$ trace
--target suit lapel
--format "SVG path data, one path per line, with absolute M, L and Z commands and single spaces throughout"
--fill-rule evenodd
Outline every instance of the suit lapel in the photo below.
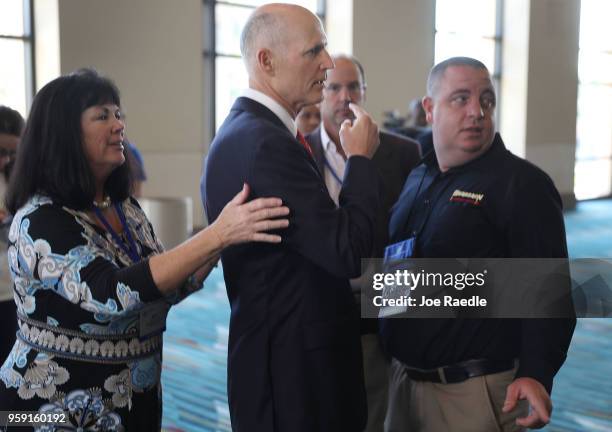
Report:
M 232 106 L 232 110 L 243 111 L 250 112 L 258 117 L 262 117 L 269 121 L 273 123 L 277 126 L 285 130 L 289 136 L 291 135 L 282 121 L 269 109 L 260 103 L 256 101 L 246 97 L 238 97 Z
M 318 169 L 320 174 L 323 175 L 324 171 L 324 158 L 320 132 L 320 127 L 319 127 L 305 137 L 305 138 L 311 146 L 315 163 Z
M 388 159 L 393 156 L 390 150 L 390 146 L 387 145 L 386 140 L 384 133 L 379 133 L 380 140 L 380 144 L 377 150 L 372 159 L 373 163 L 378 167 L 383 169 L 387 164 Z
M 271 122 L 276 126 L 283 130 L 284 133 L 286 133 L 288 141 L 293 140 L 296 146 L 298 146 L 311 166 L 318 172 L 319 171 L 314 159 L 297 139 L 297 137 L 293 137 L 283 122 L 269 109 L 260 103 L 249 98 L 245 97 L 238 97 L 232 106 L 232 110 L 243 111 L 249 112 L 258 117 L 261 117 Z

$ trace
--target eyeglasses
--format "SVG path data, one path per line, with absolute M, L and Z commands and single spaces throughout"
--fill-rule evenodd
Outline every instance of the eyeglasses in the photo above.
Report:
M 339 94 L 344 86 L 350 94 L 355 95 L 364 90 L 365 90 L 366 86 L 361 84 L 357 82 L 353 82 L 345 86 L 340 84 L 334 83 L 327 84 L 325 87 L 326 90 L 334 94 Z

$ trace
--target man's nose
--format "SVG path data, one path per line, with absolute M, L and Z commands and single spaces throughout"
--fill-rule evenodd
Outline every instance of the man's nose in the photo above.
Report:
M 348 87 L 349 86 L 342 85 L 340 91 L 340 95 L 339 95 L 342 101 L 347 101 L 351 102 L 352 101 L 352 97 L 351 92 Z
M 323 49 L 323 53 L 324 59 L 322 65 L 321 63 L 321 68 L 325 70 L 333 69 L 335 66 L 334 62 L 330 55 L 326 49 Z
M 471 99 L 468 105 L 468 114 L 473 117 L 477 119 L 480 119 L 484 117 L 484 110 L 479 100 L 475 99 Z

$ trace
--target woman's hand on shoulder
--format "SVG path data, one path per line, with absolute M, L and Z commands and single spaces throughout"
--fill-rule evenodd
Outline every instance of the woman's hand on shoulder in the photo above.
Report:
M 282 200 L 278 198 L 260 198 L 246 202 L 251 188 L 245 183 L 242 190 L 224 207 L 216 221 L 207 228 L 218 237 L 223 248 L 224 247 L 251 241 L 273 243 L 281 243 L 281 236 L 267 233 L 267 231 L 282 229 L 289 226 L 289 219 L 281 217 L 289 215 L 289 208 L 282 205 Z

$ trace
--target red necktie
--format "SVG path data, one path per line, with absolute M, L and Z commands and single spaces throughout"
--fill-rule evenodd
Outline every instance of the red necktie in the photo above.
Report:
M 310 146 L 303 136 L 299 130 L 297 133 L 297 139 L 311 156 L 312 157 L 314 157 L 313 152 Z

